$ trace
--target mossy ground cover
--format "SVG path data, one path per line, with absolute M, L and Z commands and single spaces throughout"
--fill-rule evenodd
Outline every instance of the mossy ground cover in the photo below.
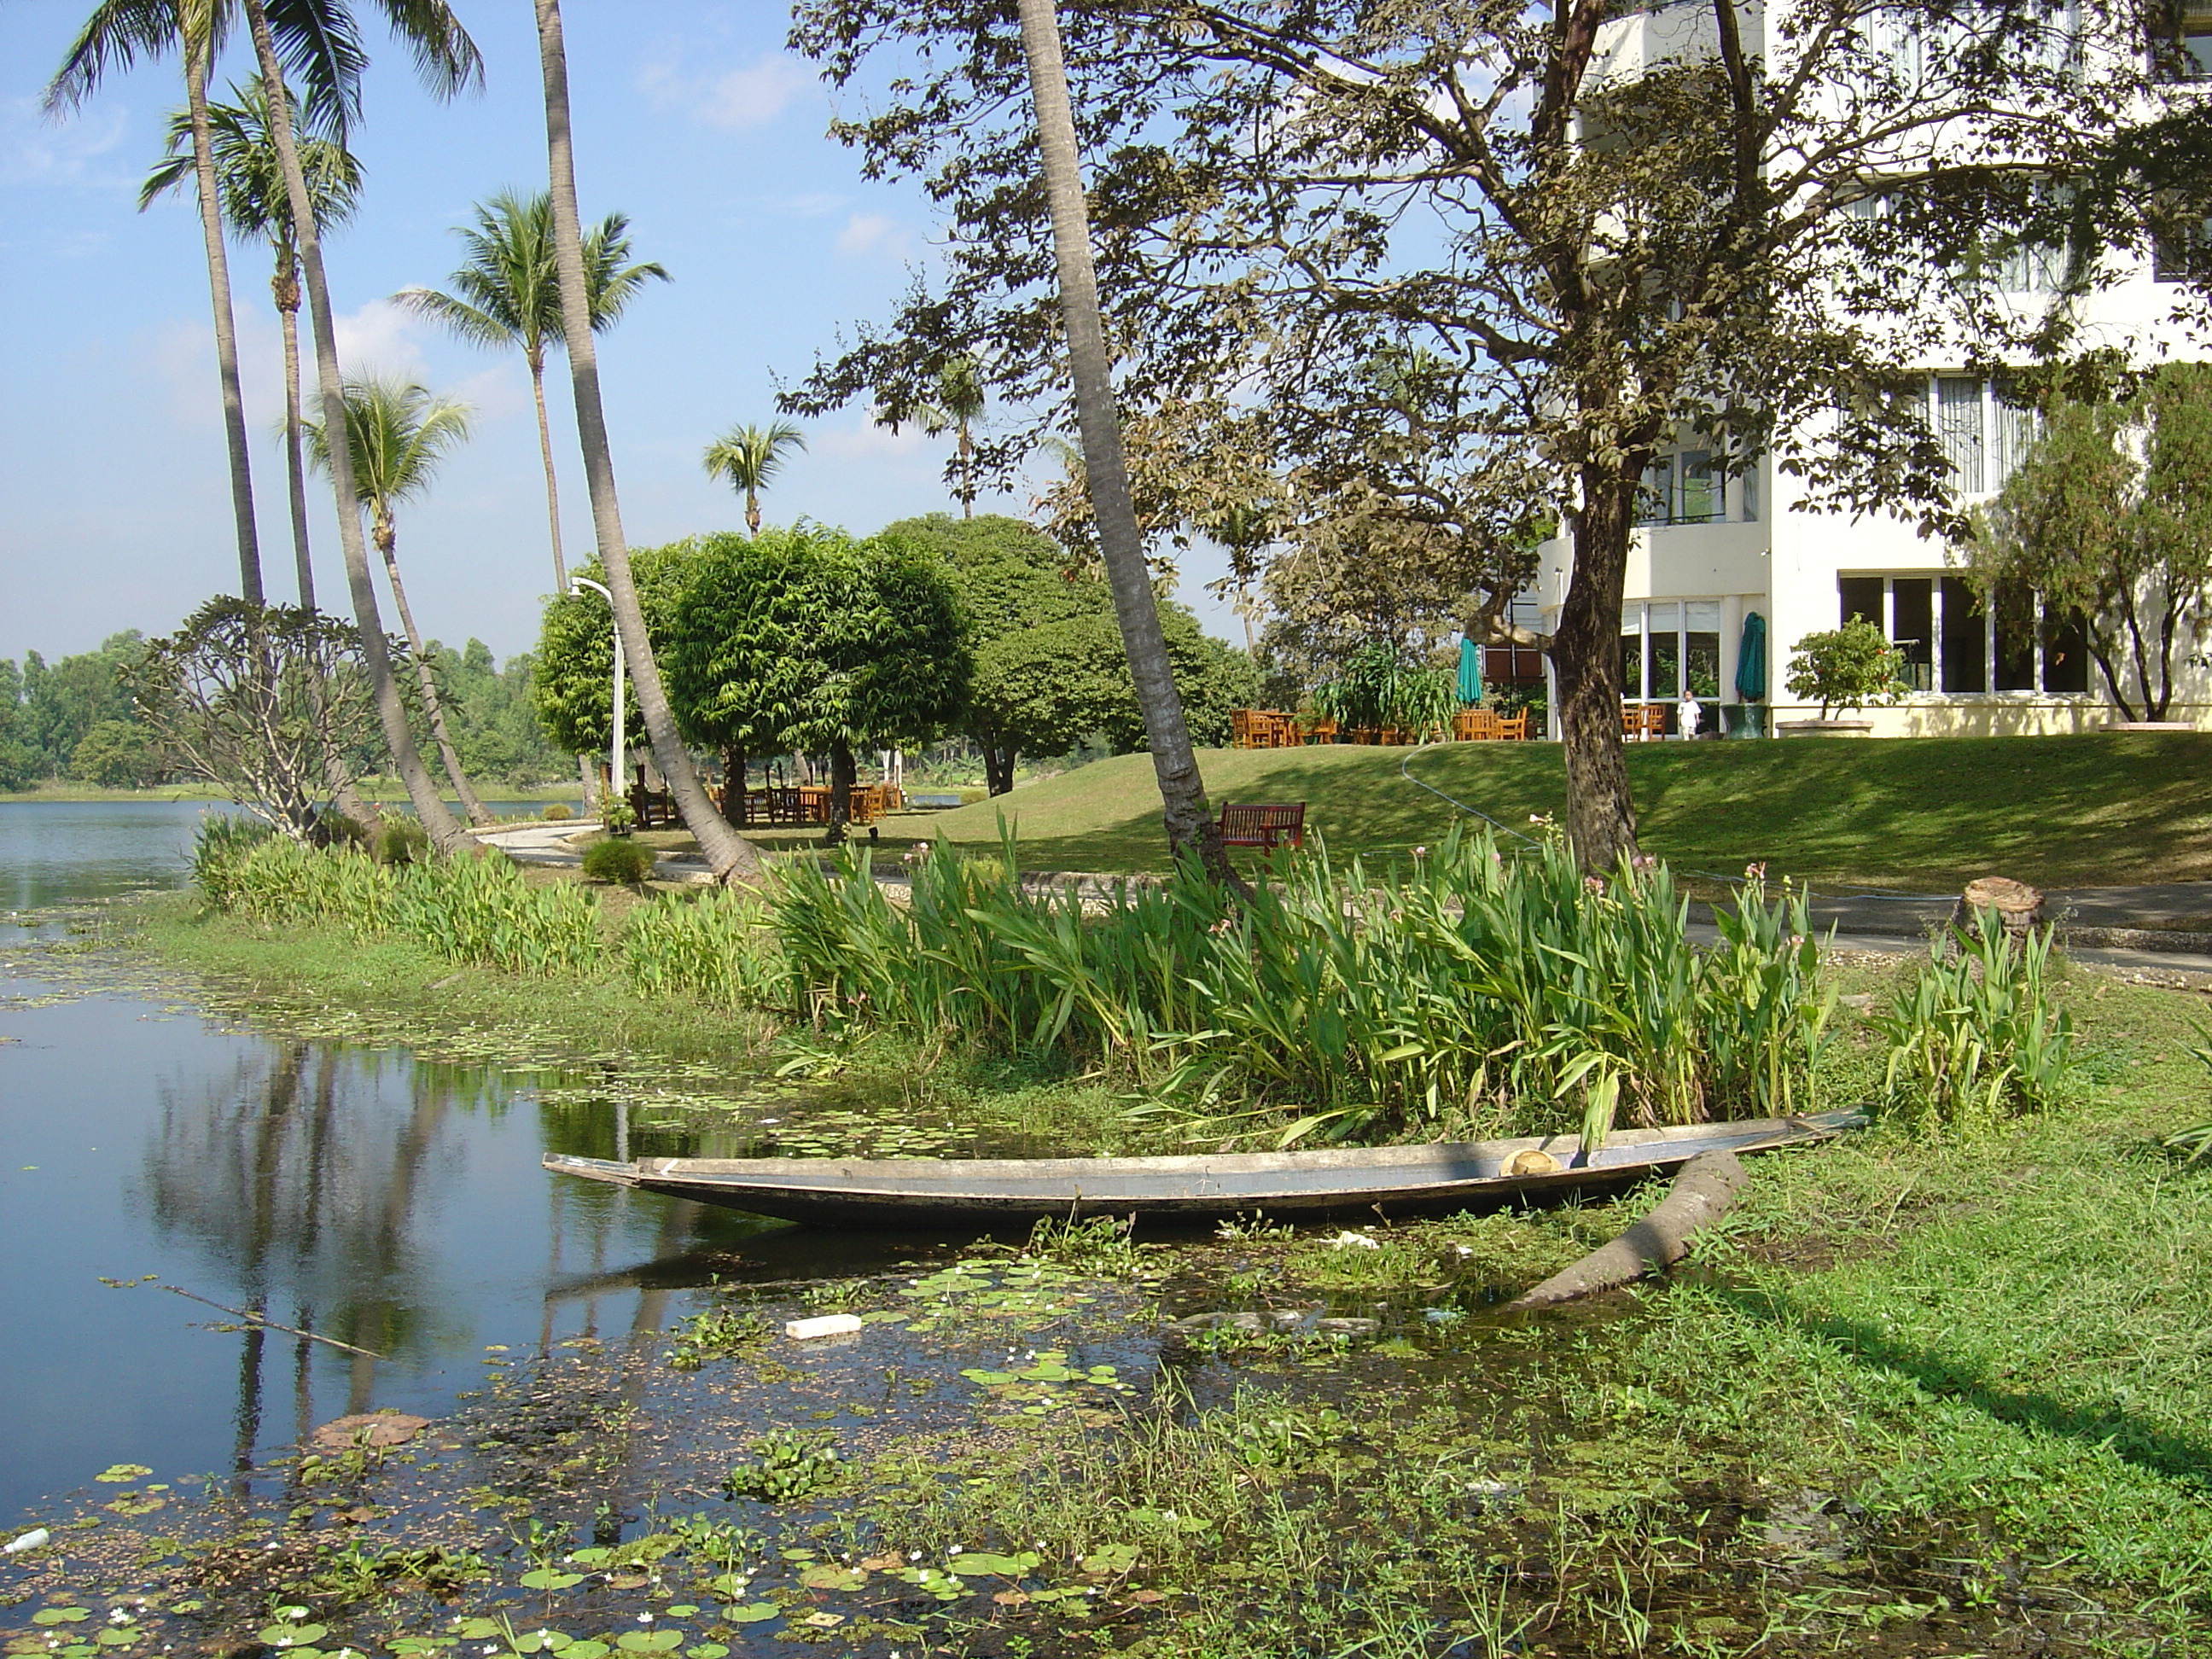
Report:
M 282 1462 L 241 1486 L 129 1469 L 95 1490 L 54 1547 L 9 1559 L 0 1621 L 15 1653 L 234 1652 L 256 1642 L 299 1654 L 779 1653 L 805 1644 L 837 1653 L 1240 1655 L 2205 1653 L 2212 1643 L 2212 1168 L 2181 1165 L 2158 1137 L 2206 1115 L 2204 1073 L 2184 1052 L 2203 994 L 2081 973 L 2063 987 L 2091 1052 L 2087 1079 L 2063 1110 L 1935 1146 L 1882 1133 L 1757 1161 L 1747 1202 L 1672 1281 L 1535 1318 L 1503 1314 L 1500 1304 L 1615 1230 L 1652 1195 L 1576 1207 L 1336 1229 L 1229 1228 L 1221 1237 L 1129 1238 L 1097 1226 L 1020 1246 L 946 1243 L 889 1275 L 671 1296 L 667 1328 L 620 1343 L 487 1354 L 483 1395 L 404 1449 Z M 1825 1073 L 1837 1097 L 1865 1091 L 1880 1056 L 1850 1013 Z M 782 1338 L 783 1318 L 835 1310 L 860 1316 L 860 1334 L 826 1348 Z M 1864 958 L 1839 965 L 1846 992 L 1880 992 L 1900 966 Z M 362 969 L 361 992 L 449 968 L 394 961 Z M 206 930 L 236 969 L 264 944 L 222 932 Z

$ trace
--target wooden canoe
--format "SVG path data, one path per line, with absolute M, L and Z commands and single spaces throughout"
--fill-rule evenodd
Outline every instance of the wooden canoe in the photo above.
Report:
M 1024 1159 L 644 1158 L 629 1164 L 548 1152 L 543 1165 L 559 1173 L 792 1221 L 887 1228 L 956 1227 L 1102 1214 L 1190 1222 L 1248 1212 L 1303 1220 L 1358 1215 L 1389 1217 L 1501 1205 L 1516 1200 L 1625 1186 L 1709 1151 L 1754 1152 L 1823 1141 L 1864 1121 L 1856 1111 L 1612 1133 L 1595 1153 L 1585 1153 L 1577 1135 L 1288 1152 L 1130 1158 Z

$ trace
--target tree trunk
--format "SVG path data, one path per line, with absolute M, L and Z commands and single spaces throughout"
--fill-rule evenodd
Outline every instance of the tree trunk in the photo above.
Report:
M 757 538 L 760 530 L 762 519 L 757 491 L 749 485 L 745 498 L 745 520 L 750 535 Z
M 1043 171 L 1051 207 L 1055 259 L 1084 460 L 1097 531 L 1162 797 L 1167 839 L 1173 853 L 1195 850 L 1207 872 L 1241 891 L 1243 885 L 1229 863 L 1197 765 L 1166 646 L 1130 492 L 1090 240 L 1090 228 L 1054 0 L 1019 0 L 1019 13 Z
M 1731 1211 L 1748 1176 L 1735 1153 L 1723 1151 L 1700 1154 L 1686 1163 L 1664 1200 L 1620 1236 L 1507 1304 L 1509 1311 L 1522 1311 L 1551 1306 L 1625 1285 L 1671 1265 L 1687 1254 L 1694 1234 Z
M 988 795 L 995 797 L 1010 793 L 1012 787 L 1018 750 L 1012 744 L 1000 745 L 986 743 L 979 745 L 984 763 Z
M 1559 681 L 1567 784 L 1567 831 L 1582 867 L 1591 873 L 1606 874 L 1637 850 L 1635 814 L 1623 758 L 1620 632 L 1625 570 L 1637 477 L 1594 465 L 1583 468 L 1582 501 L 1573 523 L 1574 561 L 1571 580 L 1550 650 Z
M 447 810 L 415 743 L 404 700 L 393 676 L 362 528 L 349 445 L 340 440 L 348 428 L 333 320 L 314 215 L 299 159 L 280 63 L 263 0 L 246 0 L 247 17 L 268 98 L 270 131 L 279 156 L 302 263 L 325 430 L 336 436 L 328 449 L 340 540 L 364 661 L 392 762 L 434 848 L 449 854 L 466 844 L 463 828 Z
M 215 334 L 240 576 L 240 597 L 257 606 L 264 600 L 232 300 L 206 97 L 210 42 L 191 39 L 188 30 L 184 51 L 188 102 L 200 212 L 210 285 Z
M 963 417 L 957 422 L 958 442 L 957 450 L 961 476 L 960 493 L 963 520 L 972 520 L 972 510 L 976 492 L 974 479 L 974 448 L 969 420 Z
M 840 742 L 832 745 L 830 751 L 828 828 L 824 838 L 825 845 L 838 846 L 847 839 L 852 793 L 857 783 L 857 769 L 854 754 L 849 744 Z
M 290 525 L 301 608 L 313 611 L 315 606 L 306 490 L 297 314 L 301 301 L 295 257 L 289 248 L 280 250 L 277 272 L 271 287 L 279 313 L 283 336 L 285 402 L 284 438 Z
M 565 593 L 568 586 L 562 538 L 556 468 L 544 393 L 542 349 L 531 353 L 528 357 L 545 481 L 550 548 L 556 573 L 556 593 Z
M 445 720 L 442 702 L 421 634 L 413 619 L 396 560 L 396 530 L 388 518 L 376 526 L 375 539 L 384 562 L 395 605 L 413 656 L 427 719 L 445 770 L 471 823 L 488 828 L 497 822 L 467 780 Z
M 723 813 L 732 824 L 742 830 L 747 817 L 745 804 L 747 757 L 743 748 L 732 747 L 725 749 L 723 761 L 724 771 Z
M 600 392 L 584 269 L 572 153 L 567 73 L 558 0 L 535 0 L 544 81 L 551 205 L 564 332 L 596 541 L 639 708 L 656 760 L 678 810 L 717 878 L 725 883 L 757 880 L 763 866 L 757 852 L 716 812 L 681 741 L 643 618 L 628 557 Z

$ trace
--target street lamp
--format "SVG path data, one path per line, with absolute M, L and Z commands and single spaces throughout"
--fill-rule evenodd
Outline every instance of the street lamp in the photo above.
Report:
M 625 695 L 626 662 L 618 620 L 614 626 L 612 692 L 611 708 L 611 721 L 610 799 L 619 799 L 623 786 L 625 756 Z M 600 583 L 579 576 L 571 576 L 572 590 L 588 589 L 601 595 L 609 604 L 611 617 L 614 604 L 610 591 Z

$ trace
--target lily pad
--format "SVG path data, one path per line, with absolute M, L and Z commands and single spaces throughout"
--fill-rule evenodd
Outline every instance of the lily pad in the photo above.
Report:
M 724 1608 L 722 1615 L 726 1621 L 740 1625 L 763 1622 L 780 1617 L 782 1610 L 775 1602 L 760 1601 Z
M 149 1467 L 134 1463 L 116 1463 L 94 1476 L 96 1481 L 114 1484 L 127 1483 L 145 1478 L 154 1473 Z
M 1041 1558 L 1032 1551 L 1012 1556 L 988 1552 L 968 1552 L 954 1558 L 948 1563 L 949 1571 L 962 1577 L 991 1576 L 1018 1577 L 1039 1565 Z
M 522 1575 L 519 1583 L 525 1588 L 541 1589 L 566 1589 L 583 1581 L 584 1574 L 565 1572 L 551 1568 L 538 1568 Z
M 90 1609 L 82 1607 L 43 1607 L 31 1616 L 33 1625 L 55 1626 L 82 1621 L 88 1616 Z
M 258 1638 L 264 1643 L 278 1649 L 289 1649 L 306 1646 L 313 1644 L 328 1632 L 325 1626 L 310 1623 L 295 1625 L 274 1625 L 262 1628 L 258 1633 Z
M 647 1654 L 666 1652 L 681 1645 L 684 1637 L 681 1632 L 671 1628 L 650 1632 L 638 1631 L 625 1633 L 617 1638 L 616 1647 L 626 1652 Z

